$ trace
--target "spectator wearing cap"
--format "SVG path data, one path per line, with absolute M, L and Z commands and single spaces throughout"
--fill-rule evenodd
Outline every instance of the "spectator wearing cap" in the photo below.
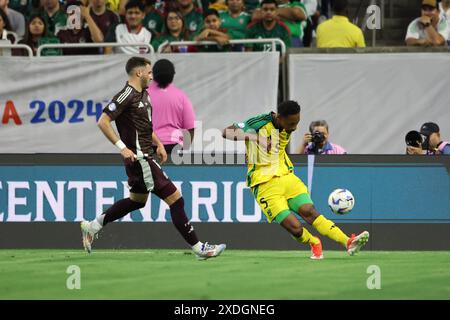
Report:
M 60 30 L 57 34 L 60 43 L 68 43 L 66 44 L 75 43 L 99 43 L 103 42 L 104 38 L 103 34 L 91 16 L 89 7 L 85 6 L 79 1 L 68 2 L 68 10 L 78 7 L 80 14 L 80 20 L 73 19 L 68 19 L 66 29 Z M 63 48 L 63 55 L 72 55 L 95 54 L 99 53 L 99 48 Z M 69 23 L 71 21 L 74 23 Z
M 23 14 L 19 12 L 8 7 L 9 3 L 9 0 L 0 0 L 0 9 L 1 9 L 5 12 L 8 17 L 10 24 L 11 28 L 10 32 L 11 31 L 17 34 L 18 38 L 23 38 L 23 37 L 25 33 L 25 19 Z
M 441 139 L 439 126 L 435 123 L 431 122 L 426 122 L 421 127 L 420 132 L 425 138 L 422 144 L 422 148 L 409 146 L 407 148 L 407 153 L 411 155 L 416 154 L 423 154 L 423 150 L 426 150 L 424 154 L 431 155 L 441 155 L 439 154 L 450 155 L 450 141 L 442 141 Z
M 199 51 L 208 52 L 229 51 L 231 48 L 229 44 L 230 36 L 228 35 L 226 30 L 221 28 L 221 23 L 220 16 L 217 10 L 213 9 L 207 9 L 204 13 L 204 27 L 194 38 L 195 41 L 213 41 L 217 43 L 217 45 L 212 45 L 200 46 L 198 49 Z
M 440 16 L 437 6 L 436 0 L 422 0 L 421 17 L 417 18 L 410 23 L 408 27 L 405 39 L 407 46 L 444 46 L 448 38 L 449 38 L 450 28 L 446 20 Z
M 304 134 L 304 138 L 302 143 L 298 149 L 298 153 L 303 154 L 333 154 L 337 155 L 346 154 L 346 150 L 342 147 L 336 144 L 329 142 L 329 128 L 328 123 L 324 120 L 312 121 L 309 127 L 309 132 Z
M 348 0 L 334 0 L 332 3 L 332 9 L 334 14 L 332 18 L 320 24 L 317 28 L 317 48 L 361 48 L 366 47 L 363 33 L 361 29 L 349 21 L 348 16 Z
M 151 43 L 152 35 L 142 24 L 145 14 L 145 5 L 139 0 L 130 0 L 125 7 L 126 10 L 125 15 L 125 23 L 121 23 L 114 26 L 111 26 L 106 37 L 106 42 L 116 42 L 125 44 L 128 43 Z M 125 46 L 115 48 L 114 52 L 119 53 L 133 54 L 144 53 L 146 49 L 141 49 L 138 47 Z M 113 53 L 113 47 L 107 47 L 104 52 L 107 54 Z
M 183 91 L 179 89 L 172 83 L 175 75 L 175 69 L 173 63 L 166 59 L 160 59 L 153 65 L 153 80 L 147 90 L 151 100 L 153 129 L 163 144 L 168 154 L 171 153 L 175 146 L 179 146 L 182 148 L 185 144 L 183 132 L 189 131 L 189 142 L 192 142 L 194 136 L 195 120 L 195 115 L 192 104 L 189 98 Z
M 441 19 L 442 19 L 446 20 L 448 25 L 450 26 L 450 0 L 443 0 L 439 3 L 439 7 L 440 15 Z M 450 45 L 450 34 L 449 32 L 449 37 L 445 40 L 447 40 L 447 44 Z

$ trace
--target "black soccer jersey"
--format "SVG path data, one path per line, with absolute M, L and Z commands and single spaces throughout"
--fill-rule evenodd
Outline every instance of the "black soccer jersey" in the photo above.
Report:
M 133 151 L 138 157 L 144 154 L 152 154 L 152 136 L 153 128 L 151 119 L 152 117 L 152 109 L 150 99 L 146 90 L 139 92 L 127 83 L 126 86 L 117 94 L 114 97 L 110 103 L 102 110 L 111 117 L 115 122 L 121 139 L 129 149 Z

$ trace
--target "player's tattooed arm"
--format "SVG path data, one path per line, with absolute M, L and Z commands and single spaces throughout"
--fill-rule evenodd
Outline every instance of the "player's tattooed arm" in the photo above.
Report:
M 222 133 L 223 138 L 230 140 L 237 141 L 256 141 L 258 140 L 258 136 L 256 132 L 245 132 L 240 128 L 239 128 L 234 125 L 232 125 L 225 128 Z
M 245 132 L 244 130 L 239 127 L 232 125 L 225 128 L 222 133 L 223 138 L 230 140 L 237 141 L 246 141 L 246 142 L 250 141 L 257 142 L 263 149 L 270 150 L 271 146 L 271 139 L 258 134 L 255 130 Z

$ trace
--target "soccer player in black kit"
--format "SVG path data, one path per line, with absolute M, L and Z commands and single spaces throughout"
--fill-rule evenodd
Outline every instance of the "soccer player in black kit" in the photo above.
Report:
M 133 211 L 144 207 L 150 192 L 154 194 L 167 203 L 170 209 L 172 221 L 179 232 L 190 246 L 198 259 L 203 260 L 220 255 L 226 248 L 225 244 L 215 245 L 200 242 L 184 211 L 184 200 L 180 192 L 159 166 L 152 156 L 152 143 L 157 146 L 156 152 L 162 164 L 167 160 L 167 154 L 162 144 L 152 129 L 152 107 L 146 89 L 152 78 L 151 61 L 141 57 L 132 57 L 127 61 L 126 70 L 129 77 L 125 87 L 120 91 L 104 109 L 102 114 L 98 121 L 98 126 L 108 140 L 119 149 L 124 161 L 130 189 L 130 197 L 116 202 L 101 215 L 92 221 L 85 221 L 81 222 L 83 246 L 90 253 L 93 240 L 96 234 L 107 224 L 123 217 Z M 115 121 L 120 137 L 115 133 L 111 121 Z

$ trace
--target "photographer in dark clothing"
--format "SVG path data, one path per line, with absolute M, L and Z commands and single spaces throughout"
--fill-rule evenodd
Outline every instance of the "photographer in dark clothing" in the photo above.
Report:
M 407 146 L 406 153 L 411 155 L 418 154 L 436 155 L 443 154 L 450 154 L 450 141 L 442 141 L 441 139 L 439 126 L 435 123 L 431 122 L 426 122 L 421 127 L 420 132 L 414 130 L 407 133 L 405 140 Z

